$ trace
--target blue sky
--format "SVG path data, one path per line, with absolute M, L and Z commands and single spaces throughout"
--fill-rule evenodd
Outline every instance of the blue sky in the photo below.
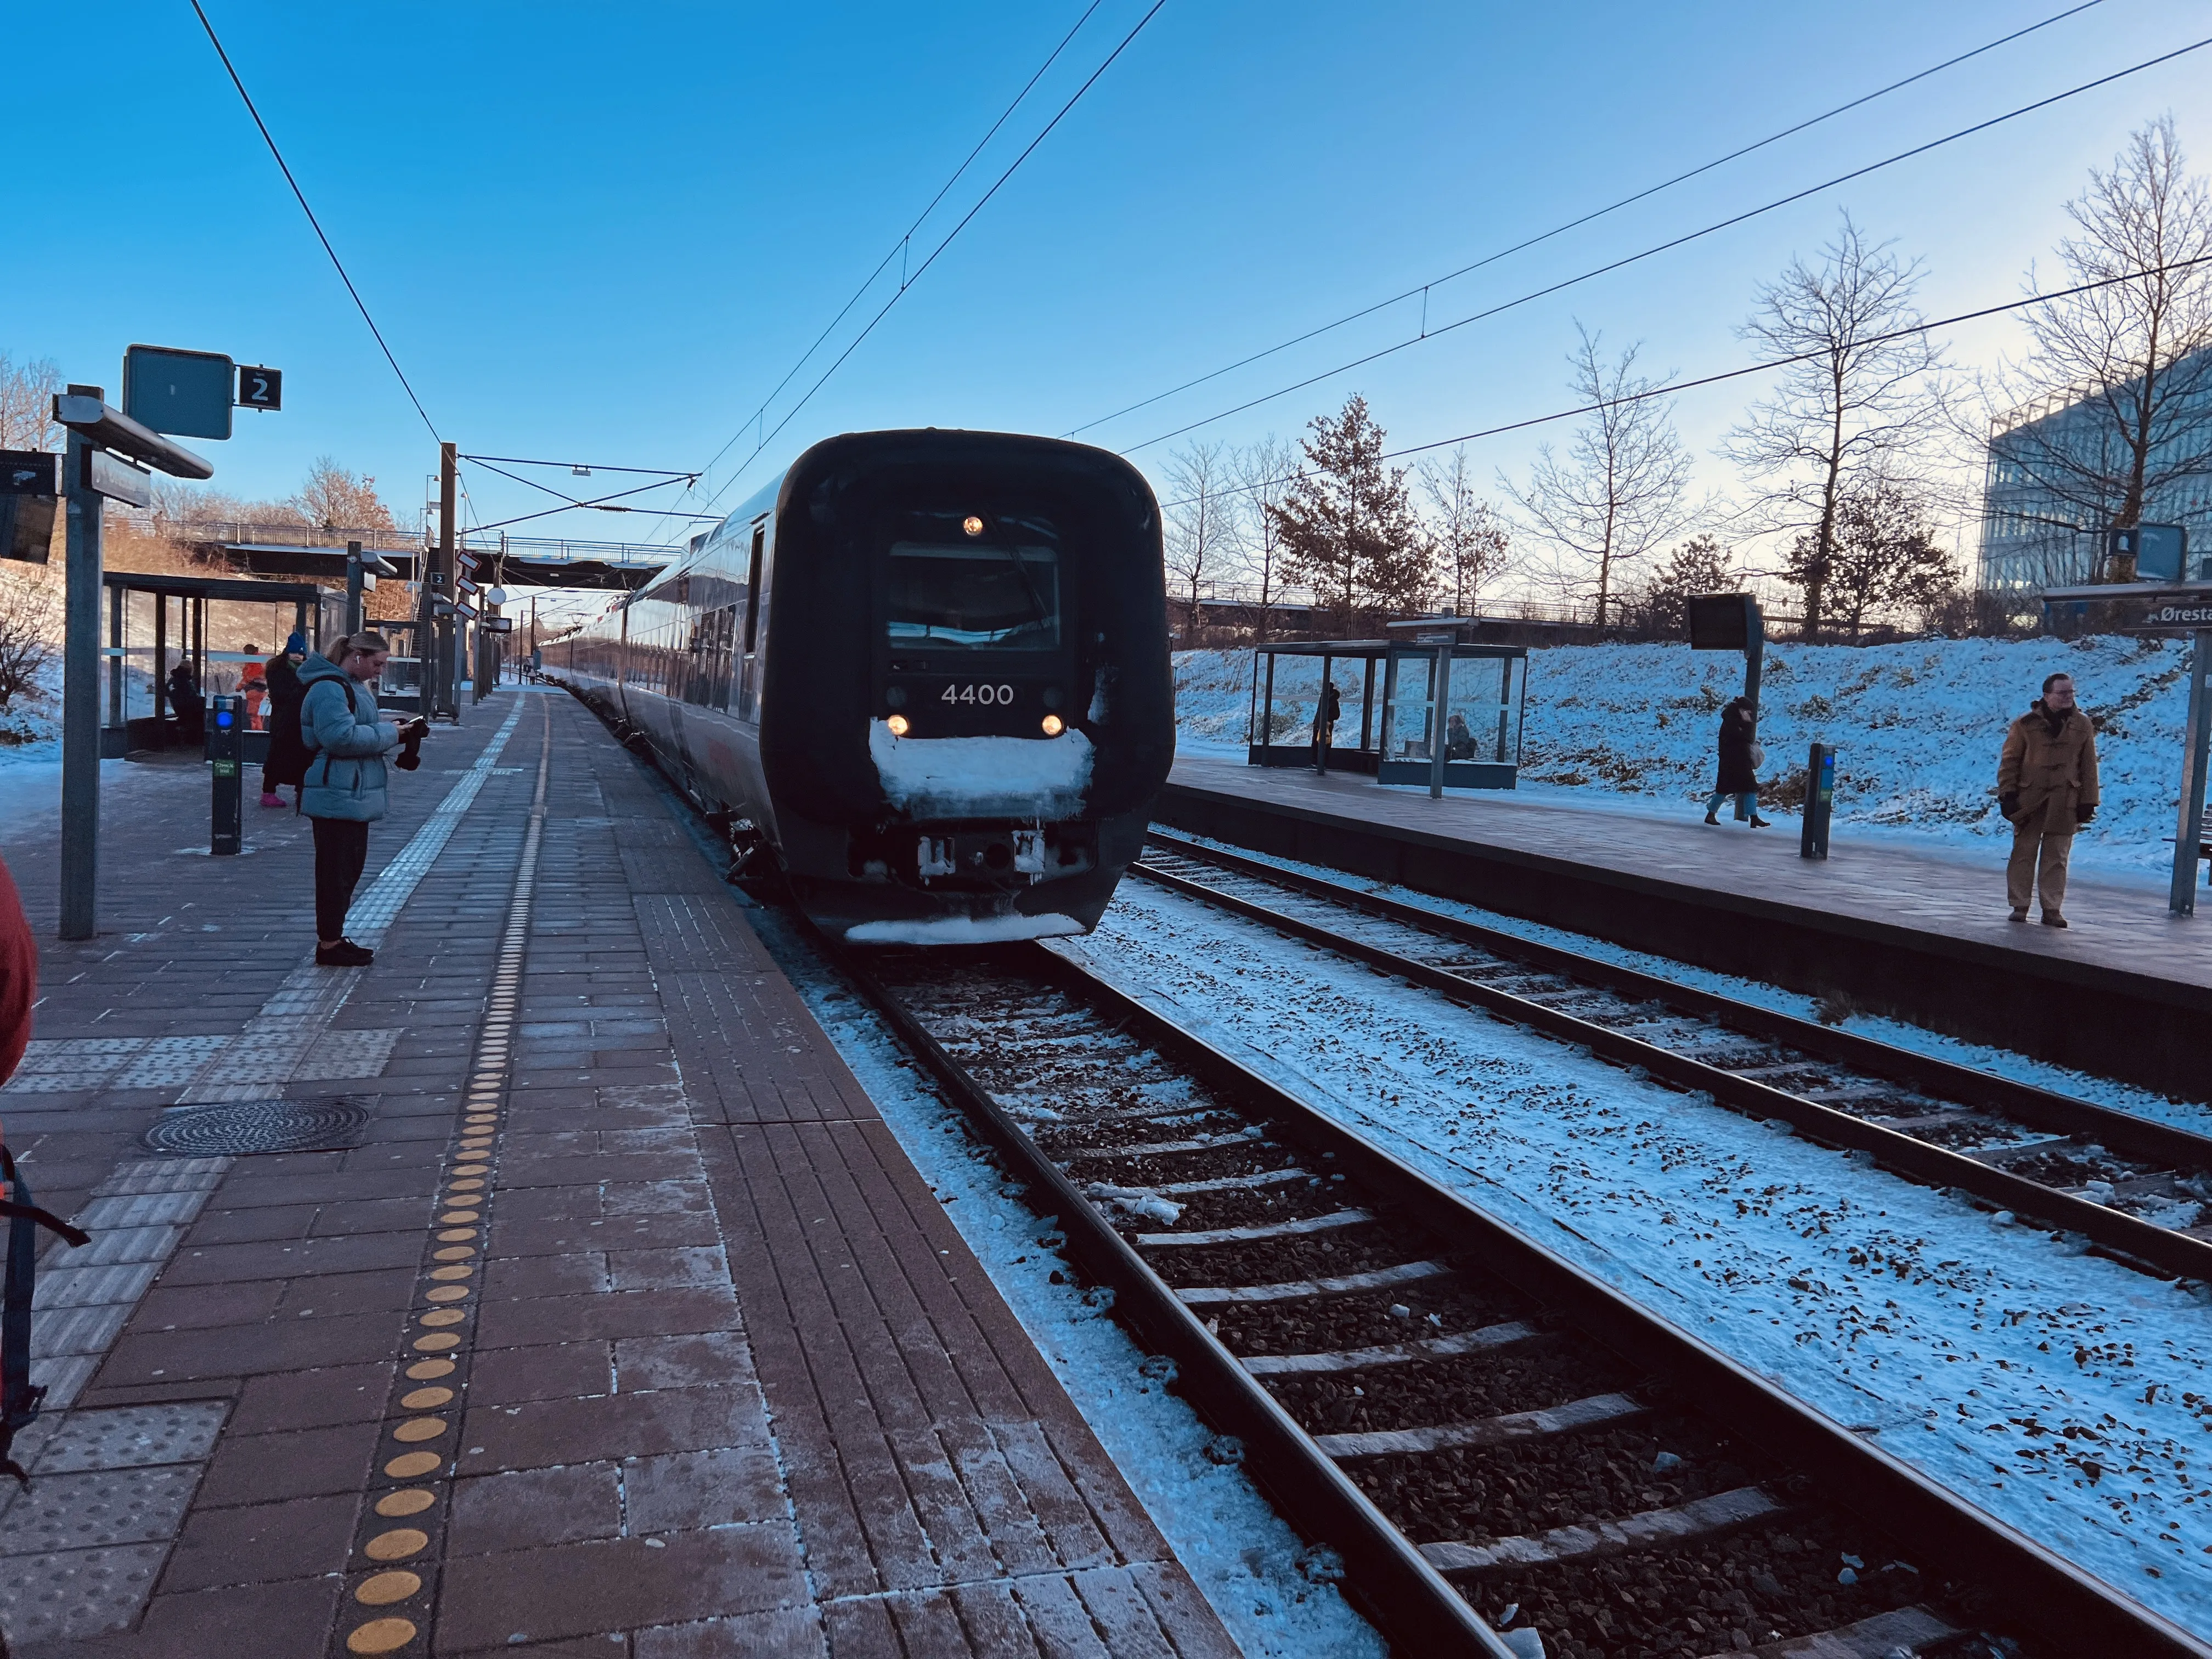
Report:
M 1079 0 L 1018 6 L 300 6 L 205 0 L 227 46 L 438 428 L 469 452 L 677 468 L 701 465 L 732 436 L 1084 9 Z M 732 503 L 811 439 L 853 428 L 938 423 L 1060 433 L 1277 339 L 1407 287 L 2062 8 L 2064 1 L 1810 7 L 1383 3 L 1352 7 L 1170 0 L 1150 26 L 725 499 Z M 287 494 L 319 453 L 374 475 L 397 508 L 417 507 L 435 450 L 309 232 L 194 18 L 182 1 L 121 8 L 97 41 L 68 8 L 36 8 L 9 22 L 17 59 L 55 67 L 12 89 L 11 130 L 40 136 L 31 189 L 52 204 L 0 259 L 0 349 L 116 390 L 121 348 L 134 340 L 222 350 L 286 370 L 288 407 L 214 447 L 220 486 L 245 496 Z M 2063 228 L 2061 204 L 2143 118 L 2171 109 L 2201 171 L 2212 164 L 2212 49 L 1206 428 L 1235 441 L 1299 427 L 1358 389 L 1397 442 L 1419 442 L 1558 407 L 1574 319 L 1644 348 L 1648 368 L 1695 376 L 1746 360 L 1735 332 L 1759 281 L 1831 234 L 1839 207 L 1929 264 L 1923 304 L 1934 315 L 2011 298 Z M 2109 0 L 2083 15 L 1431 294 L 1431 321 L 1457 316 L 2211 33 L 2203 6 Z M 1085 435 L 1121 448 L 1413 331 L 1409 306 Z M 1065 55 L 916 240 L 932 245 L 1146 9 L 1150 0 L 1103 0 Z M 1705 453 L 1751 395 L 1742 385 L 1681 400 L 1684 434 Z M 532 531 L 642 539 L 665 521 L 572 513 Z M 529 510 L 527 491 L 474 470 L 469 495 L 479 523 Z M 1971 365 L 2016 345 L 2014 324 L 1961 331 L 1953 352 Z M 1480 447 L 1480 473 L 1525 468 L 1531 436 Z M 1166 447 L 1137 452 L 1157 477 Z

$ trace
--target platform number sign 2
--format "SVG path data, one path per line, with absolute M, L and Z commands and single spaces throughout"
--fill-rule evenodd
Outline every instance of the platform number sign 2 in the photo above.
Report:
M 237 386 L 236 403 L 238 406 L 268 410 L 281 410 L 283 378 L 281 370 L 263 367 L 240 365 L 237 368 Z

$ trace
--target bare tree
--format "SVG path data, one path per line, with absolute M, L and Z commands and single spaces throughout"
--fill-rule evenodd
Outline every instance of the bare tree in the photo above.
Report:
M 1382 457 L 1384 430 L 1370 418 L 1364 398 L 1354 395 L 1337 417 L 1317 416 L 1310 423 L 1310 435 L 1302 442 L 1306 467 L 1289 485 L 1282 504 L 1272 509 L 1283 544 L 1285 574 L 1314 587 L 1317 601 L 1347 617 L 1360 605 L 1413 609 L 1424 597 L 1427 572 L 1423 534 L 1408 498 L 1406 469 L 1387 468 Z
M 2090 185 L 2066 208 L 2079 232 L 2058 244 L 2068 287 L 2098 282 L 2111 284 L 2026 312 L 2033 349 L 2026 363 L 2002 383 L 2015 413 L 1990 445 L 1999 465 L 2010 464 L 2058 510 L 2045 516 L 2094 529 L 2132 526 L 2197 482 L 2212 477 L 2212 264 L 2182 265 L 2212 258 L 2212 191 L 2203 177 L 2191 177 L 2169 114 L 2136 131 L 2108 171 L 2092 170 Z M 2039 401 L 2071 405 L 2041 419 L 2019 417 Z
M 362 477 L 338 465 L 333 457 L 324 455 L 315 461 L 301 489 L 292 503 L 314 525 L 326 530 L 351 529 L 392 531 L 396 527 L 391 514 L 376 492 L 374 477 Z
M 0 350 L 0 449 L 58 451 L 61 447 L 61 428 L 52 421 L 52 397 L 63 388 L 59 370 L 51 359 L 34 359 L 18 363 Z
M 1940 353 L 1923 334 L 1892 337 L 1923 320 L 1911 303 L 1922 265 L 1899 261 L 1885 246 L 1869 246 L 1847 213 L 1838 236 L 1824 248 L 1817 268 L 1795 258 L 1778 280 L 1759 289 L 1757 310 L 1738 332 L 1775 358 L 1805 358 L 1782 370 L 1777 389 L 1731 434 L 1721 450 L 1761 489 L 1746 513 L 1751 526 L 1760 532 L 1810 533 L 1809 551 L 1795 567 L 1802 597 L 1804 638 L 1819 636 L 1833 560 L 1838 504 L 1861 476 L 1879 471 L 1902 477 L 1942 424 L 1947 406 L 1939 377 Z
M 1272 434 L 1236 452 L 1232 469 L 1241 503 L 1231 523 L 1239 554 L 1239 568 L 1256 591 L 1256 638 L 1266 640 L 1270 624 L 1270 607 L 1281 597 L 1284 546 L 1278 514 L 1298 466 L 1298 453 L 1291 445 Z
M 1959 585 L 1959 572 L 1948 552 L 1934 539 L 1922 494 L 1910 483 L 1877 475 L 1856 481 L 1838 504 L 1828 576 L 1832 615 L 1855 641 L 1869 619 L 1939 611 Z M 1802 586 L 1798 563 L 1814 556 L 1809 532 L 1794 543 L 1784 578 Z
M 1555 550 L 1555 580 L 1570 592 L 1594 594 L 1597 624 L 1606 624 L 1629 568 L 1684 526 L 1691 465 L 1664 400 L 1653 395 L 1664 385 L 1632 373 L 1639 348 L 1632 345 L 1608 364 L 1601 355 L 1601 337 L 1577 324 L 1579 346 L 1569 357 L 1572 392 L 1594 407 L 1563 458 L 1542 446 L 1525 489 L 1500 478 L 1535 534 Z
M 1187 604 L 1186 625 L 1194 639 L 1199 624 L 1199 606 L 1204 586 L 1218 580 L 1230 562 L 1235 545 L 1233 520 L 1236 510 L 1231 453 L 1224 443 L 1200 441 L 1170 454 L 1168 467 L 1169 501 L 1164 508 L 1164 562 Z
M 0 574 L 0 713 L 15 712 L 18 699 L 36 703 L 46 700 L 45 674 L 59 658 L 62 603 L 55 585 L 30 575 Z
M 1439 580 L 1450 589 L 1452 615 L 1466 615 L 1485 584 L 1503 574 L 1508 562 L 1510 542 L 1506 523 L 1475 490 L 1466 447 L 1462 444 L 1444 459 L 1430 461 L 1419 468 L 1422 489 L 1432 510 L 1429 517 L 1429 539 Z

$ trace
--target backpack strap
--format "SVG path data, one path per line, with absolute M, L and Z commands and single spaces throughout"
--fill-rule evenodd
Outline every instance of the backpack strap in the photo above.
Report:
M 357 723 L 357 708 L 356 701 L 354 683 L 350 676 L 341 673 L 338 678 L 348 705 L 349 715 Z M 327 750 L 324 750 L 325 766 L 325 787 L 330 787 L 330 764 L 335 757 Z
M 89 1242 L 88 1234 L 36 1206 L 30 1190 L 5 1146 L 0 1145 L 0 1174 L 13 1184 L 14 1200 L 0 1200 L 0 1217 L 8 1219 L 4 1298 L 0 1298 L 0 1474 L 11 1475 L 26 1489 L 30 1484 L 27 1472 L 11 1456 L 14 1437 L 36 1419 L 47 1389 L 30 1384 L 29 1377 L 32 1306 L 37 1256 L 35 1229 L 43 1226 L 79 1247 Z

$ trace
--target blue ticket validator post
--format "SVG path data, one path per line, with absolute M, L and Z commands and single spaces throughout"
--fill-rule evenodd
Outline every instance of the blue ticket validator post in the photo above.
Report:
M 211 700 L 207 732 L 208 757 L 212 767 L 210 855 L 236 855 L 241 851 L 242 774 L 245 698 L 237 693 L 216 694 Z
M 1836 784 L 1836 750 L 1832 746 L 1816 743 L 1811 745 L 1808 770 L 1807 789 L 1801 832 L 1801 858 L 1825 860 L 1828 856 L 1830 824 Z

